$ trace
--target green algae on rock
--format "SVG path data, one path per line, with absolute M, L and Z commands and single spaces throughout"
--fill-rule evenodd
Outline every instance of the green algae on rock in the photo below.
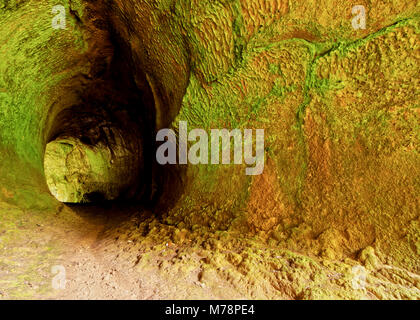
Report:
M 61 201 L 77 202 L 116 197 L 130 185 L 146 181 L 159 206 L 153 208 L 154 217 L 141 227 L 145 237 L 132 224 L 126 228 L 147 243 L 154 234 L 178 228 L 175 241 L 182 242 L 187 232 L 197 232 L 193 240 L 203 246 L 219 248 L 212 261 L 205 262 L 203 277 L 209 283 L 219 276 L 255 297 L 266 297 L 265 291 L 276 297 L 309 298 L 325 297 L 358 298 L 364 293 L 351 291 L 349 265 L 367 263 L 379 286 L 368 286 L 369 297 L 418 298 L 419 248 L 419 80 L 419 6 L 416 0 L 375 1 L 337 0 L 306 1 L 268 0 L 116 0 L 107 2 L 75 0 L 62 2 L 67 11 L 65 31 L 51 28 L 53 0 L 1 0 L 0 5 L 0 199 L 21 209 L 19 220 L 0 227 L 19 234 L 20 217 L 33 214 L 34 208 L 41 209 L 47 220 L 57 215 L 57 202 L 47 188 Z M 155 130 L 170 126 L 176 133 L 178 121 L 186 121 L 195 128 L 264 128 L 266 133 L 266 165 L 263 175 L 251 178 L 244 175 L 241 167 L 194 165 L 161 168 L 146 164 L 153 161 Z M 134 166 L 125 166 L 127 150 L 118 143 L 107 144 L 88 129 L 97 127 L 100 119 L 124 131 L 122 135 L 130 147 L 130 156 L 145 151 Z M 256 239 L 246 251 L 224 254 L 223 247 L 234 249 L 235 239 L 230 235 L 227 242 L 203 241 L 222 231 L 234 235 L 240 234 Z M 351 22 L 353 5 L 365 5 L 368 18 L 365 30 L 353 30 Z M 324 271 L 323 264 L 345 276 L 333 279 L 334 287 L 323 287 L 335 274 Z M 269 255 L 257 253 L 267 243 L 275 247 Z M 306 272 L 283 270 L 291 263 L 301 266 Z M 286 257 L 279 262 L 271 256 L 280 249 Z M 288 250 L 300 252 L 305 258 L 288 257 Z M 175 261 L 175 269 L 199 267 L 200 263 L 181 266 Z M 138 196 L 137 186 L 132 186 L 127 198 Z M 117 168 L 114 156 L 125 157 Z M 170 276 L 170 262 L 165 261 L 166 271 Z M 226 262 L 233 269 L 221 272 Z M 0 217 L 13 216 L 0 209 Z M 257 291 L 251 290 L 257 282 L 261 285 Z M 138 266 L 149 264 L 145 257 Z M 321 259 L 320 265 L 309 262 Z M 141 148 L 147 141 L 149 150 Z
M 136 177 L 135 171 L 139 169 L 136 167 L 137 157 L 121 147 L 116 147 L 111 150 L 104 145 L 91 146 L 84 144 L 77 140 L 70 138 L 55 140 L 47 144 L 44 160 L 44 169 L 48 186 L 50 191 L 55 197 L 59 201 L 67 203 L 82 203 L 117 199 L 124 191 L 128 189 L 133 182 L 131 177 Z

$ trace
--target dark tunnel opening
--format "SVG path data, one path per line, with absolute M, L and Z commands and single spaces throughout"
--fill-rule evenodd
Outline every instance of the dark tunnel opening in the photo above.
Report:
M 78 103 L 57 113 L 49 130 L 44 159 L 44 170 L 48 187 L 57 200 L 64 203 L 82 204 L 124 200 L 139 203 L 147 203 L 152 199 L 154 191 L 153 174 L 155 142 L 155 108 L 154 97 L 145 74 L 139 73 L 134 64 L 130 49 L 108 25 L 109 35 L 109 43 L 113 46 L 106 55 L 100 56 L 93 61 L 90 74 L 83 75 L 79 89 L 80 95 Z

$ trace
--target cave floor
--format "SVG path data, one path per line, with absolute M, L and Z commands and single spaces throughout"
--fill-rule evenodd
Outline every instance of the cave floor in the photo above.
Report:
M 61 204 L 54 213 L 46 216 L 44 211 L 26 211 L 0 202 L 1 221 L 0 236 L 0 299 L 35 298 L 50 299 L 385 299 L 420 299 L 420 276 L 403 269 L 388 265 L 366 266 L 365 275 L 355 274 L 359 262 L 349 258 L 333 261 L 273 246 L 257 237 L 252 238 L 230 232 L 212 232 L 179 230 L 175 227 L 163 224 L 148 211 L 132 207 L 68 207 Z M 64 266 L 66 273 L 66 289 L 52 289 L 52 266 Z

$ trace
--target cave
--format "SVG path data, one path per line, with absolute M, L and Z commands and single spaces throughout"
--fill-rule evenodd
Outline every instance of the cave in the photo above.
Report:
M 416 1 L 394 0 L 384 6 L 376 2 L 323 1 L 243 0 L 238 1 L 148 0 L 64 0 L 59 10 L 46 0 L 0 0 L 0 299 L 271 299 L 420 299 L 419 130 L 419 8 Z M 212 143 L 214 130 L 227 134 L 221 145 Z M 176 153 L 159 156 L 163 146 L 172 144 Z M 245 141 L 256 143 L 244 157 Z M 195 132 L 190 138 L 183 124 Z M 214 161 L 213 152 L 225 158 Z M 255 132 L 247 141 L 246 133 Z

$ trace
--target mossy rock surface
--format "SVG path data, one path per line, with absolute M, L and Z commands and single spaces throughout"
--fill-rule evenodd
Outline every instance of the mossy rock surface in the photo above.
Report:
M 66 14 L 66 30 L 52 28 L 54 0 L 0 0 L 0 219 L 3 223 L 0 233 L 21 240 L 23 232 L 38 233 L 33 229 L 20 230 L 18 220 L 34 213 L 39 224 L 55 217 L 60 204 L 52 194 L 64 202 L 84 202 L 92 194 L 101 194 L 103 199 L 115 199 L 120 193 L 130 198 L 154 200 L 153 219 L 166 236 L 174 228 L 178 230 L 176 240 L 185 239 L 185 232 L 196 232 L 199 239 L 222 232 L 244 235 L 281 250 L 287 250 L 325 261 L 353 259 L 375 270 L 391 265 L 414 274 L 420 273 L 419 244 L 420 171 L 419 160 L 419 38 L 420 8 L 417 1 L 341 1 L 228 0 L 220 1 L 182 0 L 113 0 L 107 7 L 99 1 L 62 1 Z M 265 129 L 265 168 L 262 175 L 251 177 L 244 174 L 245 165 L 187 165 L 161 169 L 145 161 L 153 162 L 155 154 L 143 146 L 153 146 L 156 131 L 167 127 L 178 131 L 179 121 L 188 121 L 189 128 Z M 264 255 L 258 259 L 250 249 L 239 257 L 220 254 L 221 259 L 231 259 L 234 266 L 243 263 L 241 272 L 258 280 L 256 261 L 273 259 Z M 365 5 L 367 14 L 366 29 L 353 30 L 352 7 L 356 5 Z M 302 281 L 300 290 L 288 295 L 297 298 L 344 297 L 342 293 L 329 295 L 321 288 L 308 293 Z M 62 144 L 46 146 L 60 136 L 62 127 L 79 134 L 69 150 Z M 99 133 L 103 118 L 108 126 L 125 132 L 113 140 L 101 140 Z M 42 264 L 38 258 L 51 244 L 51 260 L 62 248 L 55 242 L 41 244 L 35 256 L 28 255 L 27 260 Z M 123 155 L 139 151 L 145 167 L 132 165 Z M 315 270 L 325 279 L 324 268 L 312 265 L 296 276 L 300 279 Z M 416 297 L 416 290 L 398 288 L 401 298 Z M 64 160 L 75 148 L 82 155 L 70 163 Z M 377 298 L 392 296 L 388 291 L 375 290 Z M 221 266 L 216 257 L 208 266 L 212 270 Z M 152 236 L 161 232 L 145 227 Z M 84 125 L 80 132 L 73 129 L 80 123 Z M 97 130 L 90 134 L 86 129 L 90 125 Z M 204 272 L 204 277 L 212 278 L 212 271 Z M 237 273 L 231 276 L 239 283 Z

